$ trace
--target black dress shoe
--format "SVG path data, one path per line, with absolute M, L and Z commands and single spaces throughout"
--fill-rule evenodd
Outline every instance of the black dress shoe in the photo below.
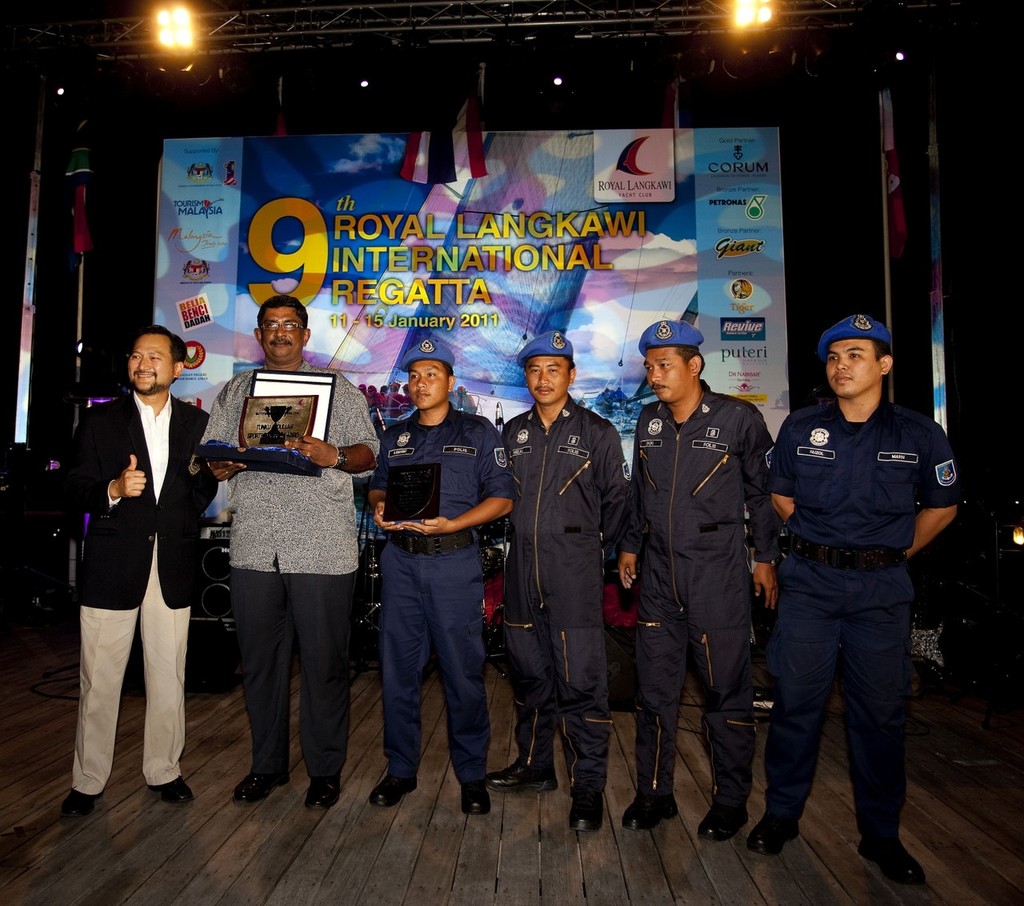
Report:
M 602 793 L 594 791 L 573 791 L 572 796 L 572 804 L 569 816 L 569 826 L 571 830 L 587 832 L 600 830 L 603 819 L 603 798 Z
M 622 826 L 627 829 L 636 830 L 651 830 L 663 819 L 668 819 L 678 815 L 678 808 L 673 795 L 657 796 L 649 796 L 638 793 L 633 802 L 626 810 L 622 819 Z
M 862 838 L 857 852 L 864 858 L 877 863 L 883 874 L 892 881 L 903 884 L 925 884 L 925 874 L 921 866 L 906 850 L 898 838 L 880 838 L 866 835 Z
M 557 789 L 558 783 L 553 767 L 543 768 L 536 768 L 522 764 L 517 761 L 500 771 L 488 773 L 486 777 L 486 784 L 489 789 L 498 792 L 552 791 Z
M 698 835 L 703 838 L 718 841 L 725 841 L 734 836 L 746 823 L 749 817 L 745 806 L 728 806 L 717 803 L 713 803 L 709 811 L 698 827 Z
M 179 777 L 167 783 L 156 785 L 148 785 L 149 790 L 160 793 L 162 801 L 174 804 L 181 804 L 193 800 L 194 796 L 191 790 L 180 776 Z
M 60 815 L 70 817 L 83 817 L 93 812 L 95 800 L 102 794 L 88 794 L 72 789 L 61 805 Z
M 401 778 L 389 774 L 372 790 L 368 800 L 370 804 L 381 807 L 391 807 L 395 805 L 408 793 L 416 789 L 417 781 L 415 777 L 409 778 Z
M 305 800 L 305 807 L 327 809 L 338 802 L 340 794 L 340 779 L 338 775 L 322 777 L 311 777 Z
M 286 784 L 289 778 L 287 773 L 248 773 L 235 788 L 233 796 L 234 800 L 238 802 L 250 803 L 265 799 L 274 788 Z
M 461 808 L 463 813 L 481 815 L 489 813 L 491 805 L 489 795 L 483 780 L 461 783 Z
M 748 836 L 746 843 L 749 850 L 763 854 L 779 854 L 785 843 L 797 837 L 799 833 L 799 824 L 798 819 L 778 817 L 766 811 L 762 818 Z

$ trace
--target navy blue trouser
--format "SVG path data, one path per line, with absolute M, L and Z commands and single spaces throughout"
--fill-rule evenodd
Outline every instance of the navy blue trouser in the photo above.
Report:
M 680 700 L 690 656 L 706 697 L 702 725 L 710 748 L 714 801 L 727 806 L 745 806 L 751 788 L 755 730 L 752 712 L 753 696 L 750 661 L 750 636 L 749 611 L 741 615 L 743 621 L 726 620 L 715 610 L 718 603 L 711 592 L 707 593 L 708 606 L 683 612 L 677 608 L 641 599 L 636 634 L 636 657 L 638 680 L 636 752 L 638 792 L 647 795 L 668 795 L 672 794 Z
M 514 684 L 517 714 L 516 737 L 521 762 L 542 769 L 553 767 L 555 723 L 560 726 L 568 774 L 572 790 L 600 792 L 605 789 L 611 719 L 609 711 L 607 657 L 602 605 L 603 577 L 600 542 L 546 535 L 547 548 L 543 553 L 535 552 L 531 538 L 515 536 L 506 569 L 508 596 L 504 618 L 505 633 Z M 558 566 L 543 572 L 544 589 L 542 605 L 534 568 L 534 554 Z
M 904 740 L 906 701 L 911 689 L 910 610 L 914 592 L 906 565 L 863 571 L 834 569 L 791 555 L 780 567 L 780 596 L 777 621 L 767 648 L 768 667 L 775 678 L 772 708 L 765 757 L 767 811 L 783 818 L 800 818 L 813 781 L 824 714 L 840 658 L 850 762 L 858 824 L 862 833 L 890 839 L 898 836 L 899 814 L 906 792 Z
M 449 746 L 455 774 L 460 783 L 485 779 L 490 730 L 483 670 L 486 655 L 483 637 L 483 578 L 477 545 L 433 555 L 409 554 L 387 543 L 381 554 L 381 591 L 380 648 L 384 721 L 384 748 L 388 761 L 388 773 L 405 779 L 416 776 L 421 754 L 421 725 L 420 702 L 423 671 L 432 651 L 437 655 L 446 702 Z
M 345 763 L 349 725 L 349 646 L 351 610 L 355 573 L 339 575 L 293 574 L 231 568 L 231 593 L 241 657 L 244 691 L 252 732 L 253 750 L 251 771 L 258 773 L 281 773 L 289 771 L 289 729 L 291 666 L 294 640 L 298 639 L 301 667 L 300 692 L 300 742 L 309 777 L 337 776 Z

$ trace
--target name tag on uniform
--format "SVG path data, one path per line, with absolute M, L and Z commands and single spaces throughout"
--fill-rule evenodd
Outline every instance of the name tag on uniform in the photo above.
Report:
M 696 439 L 692 441 L 691 445 L 693 449 L 701 449 L 712 450 L 718 452 L 728 452 L 729 448 L 728 444 L 718 443 L 708 440 L 698 440 Z
M 388 458 L 395 458 L 407 456 L 412 454 L 415 452 L 415 448 L 402 447 L 404 448 L 395 448 L 388 451 Z
M 477 448 L 463 445 L 444 445 L 441 451 L 445 454 L 453 454 L 471 456 L 475 457 L 477 454 Z
M 914 453 L 879 451 L 876 458 L 880 462 L 905 462 L 911 464 L 916 464 L 919 460 L 918 454 Z
M 663 443 L 661 439 L 647 439 L 641 440 L 640 445 L 641 449 L 652 448 L 660 448 Z
M 557 452 L 561 454 L 566 454 L 585 459 L 589 457 L 589 451 L 583 450 L 579 448 L 563 445 L 558 447 Z
M 526 454 L 532 452 L 532 446 L 524 446 L 526 447 L 514 448 L 512 449 L 511 454 L 514 458 L 515 457 Z
M 804 456 L 814 458 L 835 460 L 835 451 L 831 450 L 827 450 L 811 447 L 805 447 L 799 446 L 796 452 L 798 456 Z

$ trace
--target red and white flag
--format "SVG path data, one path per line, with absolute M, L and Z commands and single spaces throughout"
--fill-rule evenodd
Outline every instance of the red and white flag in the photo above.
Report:
M 885 87 L 880 94 L 882 146 L 885 160 L 889 245 L 890 256 L 894 259 L 902 258 L 907 238 L 907 223 L 901 187 L 900 169 L 895 144 L 891 95 L 889 89 Z
M 481 113 L 485 64 L 480 64 L 474 88 L 459 112 L 454 128 L 451 132 L 428 131 L 411 133 L 408 139 L 400 174 L 406 180 L 426 184 L 465 182 L 469 179 L 487 175 L 483 143 Z
M 67 184 L 69 190 L 72 221 L 72 254 L 79 256 L 93 249 L 93 245 L 86 210 L 86 195 L 87 187 L 93 176 L 90 160 L 90 149 L 84 143 L 72 149 L 66 170 Z M 88 121 L 83 121 L 78 127 L 81 134 Z M 80 142 L 83 136 L 78 136 Z M 78 262 L 73 261 L 73 266 Z

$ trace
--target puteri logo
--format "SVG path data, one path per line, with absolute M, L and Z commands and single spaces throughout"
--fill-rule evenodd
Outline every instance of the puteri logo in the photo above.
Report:
M 722 318 L 720 326 L 722 341 L 750 341 L 763 342 L 766 338 L 766 318 Z

